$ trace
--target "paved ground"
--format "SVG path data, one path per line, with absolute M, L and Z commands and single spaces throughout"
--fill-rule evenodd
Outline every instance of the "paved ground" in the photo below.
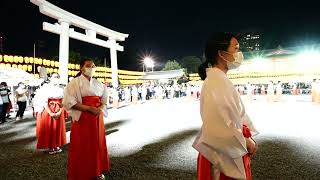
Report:
M 176 100 L 152 101 L 143 104 L 126 106 L 116 110 L 110 108 L 106 124 L 107 143 L 112 165 L 111 173 L 106 176 L 109 179 L 195 179 L 196 169 L 196 160 L 197 152 L 190 146 L 201 125 L 199 113 L 199 102 L 185 99 L 174 99 Z M 253 179 L 320 179 L 320 135 L 319 131 L 320 123 L 319 113 L 320 105 L 315 105 L 309 102 L 309 96 L 284 96 L 279 102 L 267 103 L 265 97 L 257 97 L 254 101 L 250 102 L 243 97 L 248 112 L 255 123 L 261 134 L 256 138 L 261 147 L 258 153 L 253 159 Z M 25 120 L 13 121 L 0 126 L 0 179 L 66 179 L 66 163 L 68 146 L 64 146 L 64 153 L 52 156 L 35 150 L 35 120 L 31 117 L 31 113 L 27 112 Z M 66 123 L 68 131 L 70 123 Z

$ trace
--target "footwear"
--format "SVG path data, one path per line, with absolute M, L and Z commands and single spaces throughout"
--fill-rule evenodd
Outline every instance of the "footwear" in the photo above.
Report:
M 95 179 L 97 180 L 105 180 L 105 176 L 102 174 Z
M 16 120 L 20 120 L 21 118 L 20 117 L 16 117 Z
M 52 155 L 56 154 L 56 151 L 54 149 L 50 149 L 48 153 L 50 154 L 48 155 Z
M 56 154 L 57 153 L 61 153 L 62 151 L 62 149 L 58 147 L 55 149 Z

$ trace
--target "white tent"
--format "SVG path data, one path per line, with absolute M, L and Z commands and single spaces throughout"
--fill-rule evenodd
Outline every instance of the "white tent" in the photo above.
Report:
M 0 82 L 6 81 L 9 86 L 14 86 L 18 85 L 19 82 L 22 82 L 30 86 L 36 86 L 40 85 L 43 81 L 42 79 L 39 79 L 28 73 L 20 69 L 8 67 L 0 67 Z

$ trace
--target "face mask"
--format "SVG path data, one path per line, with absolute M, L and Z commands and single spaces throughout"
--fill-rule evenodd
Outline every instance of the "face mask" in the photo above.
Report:
M 84 70 L 83 74 L 90 77 L 93 77 L 93 75 L 95 72 L 95 68 L 84 68 Z
M 227 54 L 229 58 L 224 57 L 220 52 L 219 50 L 219 56 L 228 63 L 227 64 L 229 70 L 238 68 L 241 65 L 244 58 L 242 52 L 240 51 L 233 54 L 229 53 L 230 52 L 222 51 Z
M 57 78 L 51 78 L 50 82 L 51 80 L 51 84 L 52 83 L 56 85 L 59 84 L 59 79 Z

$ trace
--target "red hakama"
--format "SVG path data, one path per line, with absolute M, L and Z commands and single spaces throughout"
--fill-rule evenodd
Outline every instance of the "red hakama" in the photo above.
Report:
M 52 118 L 46 110 L 42 112 L 37 114 L 36 133 L 38 141 L 37 144 L 37 149 L 51 149 L 55 148 L 60 147 L 66 144 L 66 138 L 65 117 L 66 112 L 63 108 L 60 115 L 56 118 Z M 58 98 L 49 98 L 48 101 L 48 106 L 50 110 L 54 113 L 57 113 L 62 107 L 62 99 Z
M 110 168 L 109 158 L 106 145 L 105 130 L 103 116 L 103 112 L 98 116 L 94 115 L 89 112 L 81 112 L 80 120 L 76 122 L 72 122 L 71 129 L 70 142 L 68 158 L 68 180 L 86 180 L 93 179 L 102 174 L 108 172 Z M 99 96 L 86 96 L 82 98 L 82 104 L 90 106 L 98 107 L 102 104 Z
M 199 153 L 197 161 L 197 179 L 200 180 L 212 180 L 213 178 L 211 173 L 212 169 L 212 165 L 210 161 L 209 161 L 203 156 Z M 252 180 L 251 170 L 250 161 L 251 161 L 250 156 L 251 155 L 247 154 L 243 156 L 243 162 L 245 170 L 246 176 L 246 180 Z M 244 137 L 248 138 L 251 137 L 251 133 L 249 128 L 245 125 L 243 125 L 243 133 Z M 234 180 L 233 178 L 229 177 L 228 177 L 221 172 L 220 171 L 220 175 L 219 180 Z

